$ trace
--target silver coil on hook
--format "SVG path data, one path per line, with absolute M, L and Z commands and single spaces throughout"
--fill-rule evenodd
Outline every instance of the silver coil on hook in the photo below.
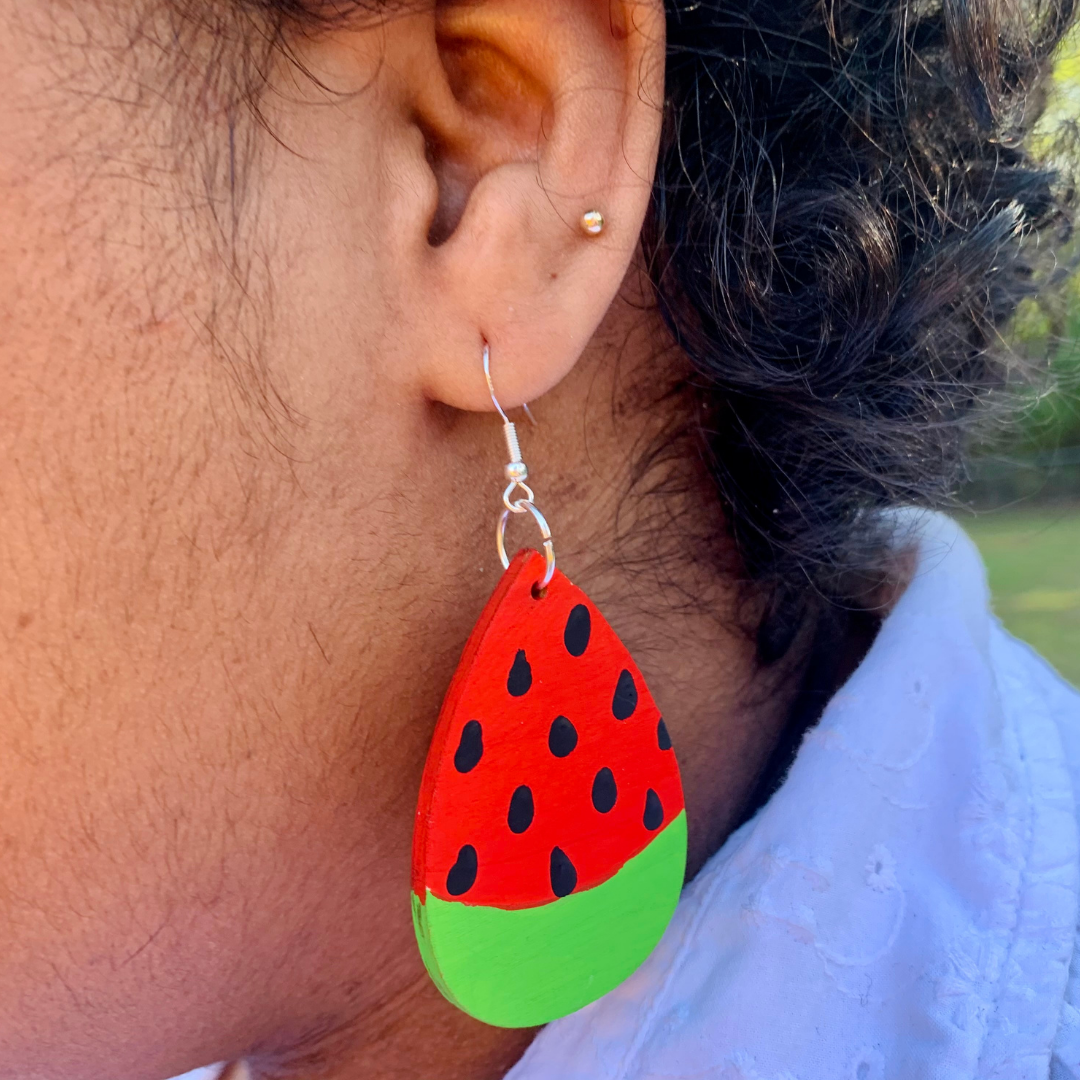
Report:
M 534 504 L 534 493 L 526 481 L 529 475 L 527 466 L 523 460 L 515 424 L 509 418 L 499 402 L 495 393 L 490 370 L 490 346 L 485 340 L 483 346 L 483 365 L 485 378 L 491 399 L 503 423 L 503 433 L 509 459 L 504 468 L 505 477 L 509 482 L 502 497 L 504 508 L 499 517 L 496 534 L 497 549 L 504 569 L 511 564 L 505 549 L 505 533 L 510 514 L 530 513 L 540 529 L 545 557 L 545 574 L 536 587 L 542 591 L 552 580 L 555 569 L 555 560 L 552 535 L 545 517 Z M 524 409 L 532 424 L 536 423 L 526 403 Z M 521 493 L 514 498 L 516 490 Z

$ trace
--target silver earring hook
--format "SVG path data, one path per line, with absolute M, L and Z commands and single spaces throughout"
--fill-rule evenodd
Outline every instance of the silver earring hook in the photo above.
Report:
M 490 347 L 487 341 L 484 341 L 483 348 L 483 365 L 485 378 L 491 399 L 497 411 L 505 424 L 511 423 L 509 419 L 498 400 L 494 389 L 493 382 L 490 370 Z
M 483 363 L 485 378 L 491 399 L 504 424 L 511 422 L 498 400 L 495 393 L 490 370 L 490 345 L 485 341 L 483 347 Z M 521 406 L 533 427 L 537 428 L 538 424 L 527 402 L 523 402 Z
M 504 508 L 499 517 L 496 534 L 497 550 L 504 569 L 511 565 L 505 549 L 505 537 L 506 527 L 510 514 L 531 513 L 542 535 L 545 560 L 545 574 L 536 587 L 542 591 L 552 580 L 555 569 L 555 559 L 551 532 L 546 520 L 534 503 L 534 493 L 527 483 L 528 469 L 522 458 L 515 424 L 509 418 L 499 402 L 495 392 L 490 369 L 490 347 L 485 339 L 483 346 L 483 365 L 485 378 L 491 399 L 503 423 L 503 432 L 509 459 L 503 473 L 509 482 L 502 496 Z M 526 404 L 524 410 L 535 427 L 536 422 Z M 512 498 L 517 488 L 522 493 L 516 498 Z

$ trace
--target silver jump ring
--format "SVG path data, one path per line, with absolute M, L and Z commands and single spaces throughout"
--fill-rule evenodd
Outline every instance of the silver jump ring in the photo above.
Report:
M 525 505 L 531 505 L 535 499 L 532 489 L 524 482 L 514 480 L 507 486 L 503 494 L 502 500 L 507 510 L 513 513 L 525 513 Z M 521 498 L 512 501 L 510 497 L 516 488 L 520 488 L 524 494 Z
M 520 513 L 526 510 L 532 514 L 541 532 L 545 558 L 545 574 L 536 587 L 543 590 L 552 580 L 555 570 L 555 558 L 551 531 L 544 516 L 531 501 L 518 500 L 514 505 L 517 509 L 511 507 L 502 511 L 499 519 L 496 536 L 498 552 L 504 569 L 509 568 L 510 562 L 505 550 L 505 533 L 507 523 L 511 512 Z

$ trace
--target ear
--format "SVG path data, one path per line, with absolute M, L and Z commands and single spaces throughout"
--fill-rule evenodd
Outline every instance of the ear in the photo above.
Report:
M 430 18 L 386 25 L 384 61 L 402 81 L 413 121 L 423 132 L 431 184 L 395 188 L 397 274 L 418 387 L 427 397 L 464 410 L 491 409 L 480 362 L 483 340 L 491 344 L 493 378 L 501 401 L 508 407 L 539 397 L 563 378 L 576 362 L 620 287 L 637 246 L 650 195 L 661 126 L 665 32 L 663 0 L 439 0 Z M 593 209 L 604 215 L 603 232 L 593 237 L 582 228 L 582 215 Z

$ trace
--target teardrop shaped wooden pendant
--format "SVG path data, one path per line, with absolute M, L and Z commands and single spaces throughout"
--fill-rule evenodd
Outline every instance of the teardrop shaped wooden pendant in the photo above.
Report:
M 644 961 L 661 937 L 675 909 L 686 869 L 686 818 L 679 770 L 664 721 L 631 655 L 587 596 L 558 571 L 541 595 L 534 588 L 545 572 L 544 557 L 525 549 L 512 560 L 474 628 L 442 706 L 427 759 L 417 811 L 413 853 L 413 918 L 420 950 L 430 975 L 448 999 L 479 1020 L 502 1027 L 532 1027 L 575 1011 L 617 986 Z

